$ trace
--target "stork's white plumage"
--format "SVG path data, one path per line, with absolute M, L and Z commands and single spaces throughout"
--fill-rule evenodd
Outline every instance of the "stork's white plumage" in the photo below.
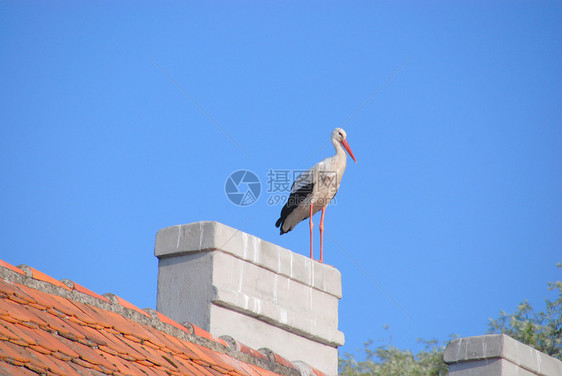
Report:
M 325 209 L 338 190 L 346 167 L 347 157 L 344 148 L 355 162 L 355 158 L 347 142 L 345 130 L 336 127 L 331 134 L 331 141 L 335 148 L 336 154 L 318 163 L 308 170 L 300 174 L 293 184 L 290 195 L 287 202 L 282 209 L 280 216 L 275 225 L 280 228 L 281 235 L 290 231 L 301 221 L 310 218 L 310 238 L 311 258 L 313 258 L 313 227 L 312 216 L 321 209 L 322 213 L 319 227 L 320 233 L 320 262 L 323 262 L 323 238 Z

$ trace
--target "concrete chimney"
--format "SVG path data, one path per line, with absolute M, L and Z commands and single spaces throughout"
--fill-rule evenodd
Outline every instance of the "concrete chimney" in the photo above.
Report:
M 256 237 L 216 222 L 197 222 L 191 224 L 168 227 L 160 230 L 156 237 L 155 254 L 159 260 L 157 310 L 179 322 L 190 322 L 217 336 L 228 335 L 240 342 L 256 349 L 268 348 L 292 361 L 300 360 L 330 375 L 337 375 L 338 356 L 337 347 L 344 344 L 344 334 L 338 330 L 338 302 L 341 297 L 341 276 L 338 270 L 331 266 L 317 262 Z

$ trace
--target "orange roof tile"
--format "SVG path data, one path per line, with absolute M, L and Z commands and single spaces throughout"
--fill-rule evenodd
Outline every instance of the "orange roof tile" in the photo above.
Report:
M 71 288 L 76 291 L 80 292 L 84 294 L 89 295 L 97 299 L 103 300 L 109 302 L 110 302 L 107 298 L 96 293 L 74 282 L 70 281 L 68 281 Z
M 25 272 L 18 268 L 2 260 L 0 260 L 0 266 L 2 266 L 16 272 L 21 274 L 25 274 Z
M 270 351 L 263 353 L 248 347 L 228 337 L 218 338 L 190 323 L 180 324 L 153 310 L 143 310 L 113 294 L 100 295 L 71 281 L 59 281 L 33 268 L 26 266 L 14 267 L 0 259 L 0 368 L 4 373 L 12 375 L 32 375 L 43 374 L 66 375 L 131 375 L 252 376 L 301 375 L 299 369 L 291 362 Z M 320 371 L 310 368 L 307 373 L 324 376 Z
M 24 271 L 36 280 L 43 281 L 62 288 L 70 290 L 70 288 L 63 283 L 48 275 L 31 267 L 27 266 L 24 266 Z
M 126 308 L 134 310 L 139 313 L 148 317 L 150 317 L 150 315 L 145 311 L 135 306 L 129 302 L 116 295 L 112 294 L 105 294 L 113 299 L 115 299 L 116 303 Z

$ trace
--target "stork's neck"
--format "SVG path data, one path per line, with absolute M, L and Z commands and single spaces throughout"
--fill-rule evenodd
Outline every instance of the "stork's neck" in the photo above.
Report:
M 339 142 L 334 138 L 331 139 L 331 140 L 336 152 L 335 156 L 334 156 L 336 159 L 346 161 L 347 158 L 346 153 L 343 147 L 340 142 Z

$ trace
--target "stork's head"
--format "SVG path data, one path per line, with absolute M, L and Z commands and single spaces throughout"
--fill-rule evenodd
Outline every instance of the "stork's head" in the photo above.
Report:
M 347 142 L 346 138 L 347 136 L 345 131 L 341 128 L 335 128 L 332 133 L 331 138 L 341 144 L 349 154 L 354 161 L 356 162 L 356 160 Z

